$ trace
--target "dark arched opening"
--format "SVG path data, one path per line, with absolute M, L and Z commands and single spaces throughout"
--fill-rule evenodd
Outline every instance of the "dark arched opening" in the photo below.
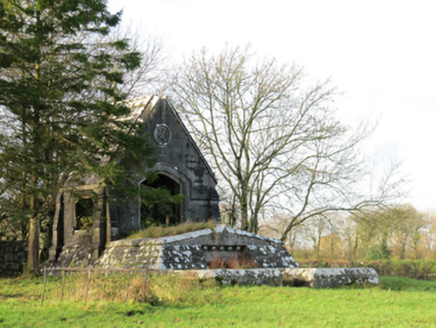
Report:
M 88 198 L 83 198 L 85 199 L 79 199 L 77 203 L 76 204 L 76 216 L 75 229 L 78 230 L 90 230 L 92 227 L 93 221 L 94 207 L 94 203 L 92 199 Z
M 141 202 L 141 224 L 144 226 L 159 225 L 163 225 L 167 226 L 172 225 L 176 225 L 180 223 L 181 213 L 181 206 L 180 202 L 175 202 L 164 196 L 164 193 L 157 192 L 155 196 L 150 197 Z M 167 176 L 160 173 L 157 178 L 151 183 L 145 181 L 140 185 L 145 188 L 162 189 L 166 189 L 172 197 L 181 193 L 181 185 Z

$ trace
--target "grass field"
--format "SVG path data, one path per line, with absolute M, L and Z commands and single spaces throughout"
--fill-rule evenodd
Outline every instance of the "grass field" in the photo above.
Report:
M 133 300 L 135 284 L 131 279 L 131 298 L 125 301 L 124 281 L 107 281 L 114 289 L 104 291 L 112 296 L 112 300 L 101 298 L 104 288 L 93 282 L 89 294 L 88 303 L 84 305 L 83 296 L 84 284 L 78 280 L 66 280 L 70 291 L 60 302 L 61 278 L 49 278 L 44 304 L 41 306 L 42 279 L 0 279 L 0 327 L 174 327 L 221 327 L 225 326 L 248 327 L 412 327 L 422 326 L 436 327 L 436 281 L 421 281 L 404 278 L 381 277 L 380 286 L 354 286 L 337 289 L 316 289 L 284 287 L 250 286 L 221 287 L 211 283 L 201 283 L 189 281 L 168 281 L 168 278 L 160 278 L 152 282 L 154 294 L 161 300 L 154 306 Z

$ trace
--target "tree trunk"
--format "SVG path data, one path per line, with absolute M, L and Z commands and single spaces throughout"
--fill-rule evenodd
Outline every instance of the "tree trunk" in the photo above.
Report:
M 354 246 L 352 252 L 352 261 L 354 262 L 357 256 L 357 252 L 359 244 L 358 242 L 359 240 L 358 236 L 356 234 Z
M 38 217 L 35 213 L 36 204 L 34 195 L 32 195 L 30 199 L 30 209 L 32 212 L 30 219 L 29 226 L 29 233 L 28 254 L 27 265 L 28 271 L 36 275 L 40 275 L 39 264 L 39 222 Z M 32 191 L 36 184 L 36 178 L 35 174 L 31 174 L 31 185 Z
M 243 190 L 246 188 L 243 188 L 240 199 L 241 205 L 240 203 L 241 209 L 241 230 L 246 231 L 248 231 L 248 209 L 247 196 L 248 194 L 246 190 Z
M 34 217 L 30 218 L 29 235 L 28 254 L 27 263 L 27 267 L 29 271 L 37 275 L 41 274 L 40 273 L 39 268 L 39 227 L 38 220 Z
M 248 231 L 252 233 L 257 233 L 258 229 L 258 222 L 257 215 L 254 215 L 250 221 L 249 223 L 249 227 Z
M 332 261 L 334 259 L 335 247 L 334 243 L 335 241 L 334 236 L 335 235 L 331 234 L 330 245 L 330 257 Z

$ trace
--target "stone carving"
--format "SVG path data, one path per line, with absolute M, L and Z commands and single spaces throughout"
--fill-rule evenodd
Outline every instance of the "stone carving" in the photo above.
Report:
M 154 134 L 153 135 L 155 140 L 159 146 L 165 146 L 170 142 L 171 136 L 171 131 L 167 125 L 165 124 L 157 124 L 154 130 Z

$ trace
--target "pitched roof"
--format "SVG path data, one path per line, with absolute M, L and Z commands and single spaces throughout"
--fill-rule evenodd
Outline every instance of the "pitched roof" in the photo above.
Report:
M 141 120 L 141 116 L 143 118 L 148 117 L 148 116 L 159 100 L 163 100 L 167 102 L 171 110 L 191 144 L 198 154 L 209 173 L 217 184 L 217 180 L 211 168 L 193 139 L 181 118 L 171 103 L 167 98 L 154 95 L 150 96 L 146 96 L 135 98 L 125 101 L 125 105 L 131 109 L 131 113 L 128 118 L 134 121 Z

